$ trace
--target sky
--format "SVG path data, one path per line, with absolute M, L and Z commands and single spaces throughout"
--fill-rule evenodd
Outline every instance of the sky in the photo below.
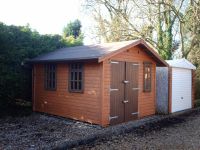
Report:
M 88 31 L 91 26 L 91 19 L 84 13 L 83 8 L 81 5 L 81 0 L 0 0 L 0 22 L 2 22 L 8 25 L 25 25 L 29 24 L 31 28 L 37 30 L 39 33 L 44 34 L 62 34 L 63 27 L 67 25 L 67 23 L 76 19 L 80 20 L 82 24 L 82 32 L 83 30 L 85 36 L 84 43 L 87 44 L 92 44 L 90 34 L 89 36 L 87 31 Z

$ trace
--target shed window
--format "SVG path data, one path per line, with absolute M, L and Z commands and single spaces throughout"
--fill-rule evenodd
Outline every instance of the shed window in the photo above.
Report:
M 152 69 L 152 64 L 149 62 L 144 62 L 144 92 L 150 92 L 151 90 L 151 81 L 152 83 L 151 79 Z
M 45 67 L 45 89 L 48 90 L 55 90 L 56 88 L 56 65 L 54 64 L 46 64 Z
M 81 63 L 72 63 L 74 64 L 70 64 L 69 80 L 69 91 L 72 92 L 83 92 L 83 64 Z

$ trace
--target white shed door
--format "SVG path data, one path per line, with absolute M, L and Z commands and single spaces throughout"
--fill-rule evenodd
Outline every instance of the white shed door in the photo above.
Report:
M 191 108 L 192 106 L 192 96 L 191 92 L 192 84 L 192 74 L 191 70 L 187 69 L 176 68 L 172 68 L 172 112 L 175 112 Z

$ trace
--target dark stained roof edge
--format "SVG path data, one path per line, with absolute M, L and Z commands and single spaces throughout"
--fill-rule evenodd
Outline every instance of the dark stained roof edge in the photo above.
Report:
M 58 62 L 70 62 L 77 61 L 81 61 L 98 60 L 96 61 L 100 62 L 104 61 L 104 59 L 112 57 L 114 55 L 119 53 L 132 47 L 141 45 L 147 48 L 148 49 L 148 53 L 152 54 L 153 56 L 153 57 L 158 64 L 160 66 L 164 66 L 169 67 L 168 63 L 163 59 L 159 56 L 159 54 L 155 51 L 153 47 L 149 46 L 149 45 L 145 40 L 141 39 L 140 39 L 136 41 L 126 45 L 127 46 L 122 47 L 119 49 L 115 51 L 105 54 L 101 56 L 97 56 L 81 58 L 82 57 L 78 58 L 73 58 L 61 59 L 39 60 L 32 59 L 27 61 L 27 63 L 41 63 Z

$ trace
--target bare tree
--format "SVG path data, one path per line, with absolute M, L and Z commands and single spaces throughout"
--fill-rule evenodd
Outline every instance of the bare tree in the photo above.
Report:
M 185 4 L 188 0 L 86 0 L 86 4 L 95 17 L 95 21 L 97 22 L 98 35 L 106 41 L 108 42 L 115 41 L 120 41 L 139 38 L 143 38 L 157 48 L 161 56 L 165 59 L 171 59 L 174 51 L 179 43 L 181 44 L 182 51 L 186 51 L 184 49 L 183 27 L 183 23 L 185 10 Z
M 185 45 L 186 49 L 181 53 L 183 53 L 183 57 L 186 57 L 186 59 L 189 55 L 191 51 L 193 56 L 193 59 L 198 59 L 198 57 L 200 57 L 200 51 L 199 53 L 200 45 L 200 0 L 191 0 L 190 2 L 190 6 L 187 11 L 187 13 L 184 19 L 185 22 L 183 27 L 182 28 L 183 37 L 186 42 L 185 41 Z M 200 58 L 199 59 L 200 62 Z

